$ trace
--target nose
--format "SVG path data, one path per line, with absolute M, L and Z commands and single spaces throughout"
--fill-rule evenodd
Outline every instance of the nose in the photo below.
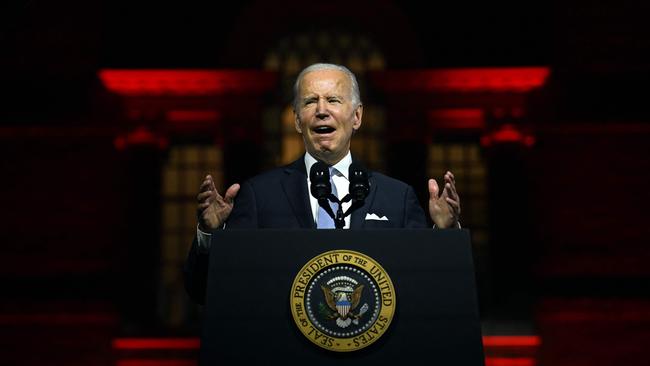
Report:
M 326 118 L 330 115 L 327 109 L 327 103 L 325 99 L 321 98 L 318 101 L 317 105 L 316 114 L 316 118 L 321 119 L 321 120 Z

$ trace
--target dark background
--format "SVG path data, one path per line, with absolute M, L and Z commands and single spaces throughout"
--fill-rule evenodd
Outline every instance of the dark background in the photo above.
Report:
M 154 337 L 197 336 L 196 323 L 172 330 L 161 326 L 155 318 L 158 244 L 160 183 L 143 178 L 159 175 L 161 160 L 156 151 L 117 150 L 113 141 L 129 124 L 122 99 L 106 90 L 97 75 L 100 69 L 262 69 L 264 57 L 276 40 L 298 32 L 333 30 L 369 36 L 382 48 L 388 70 L 544 66 L 552 70 L 549 78 L 528 104 L 527 126 L 533 129 L 537 143 L 531 148 L 503 146 L 485 150 L 489 166 L 490 286 L 481 289 L 485 334 L 538 335 L 542 341 L 533 358 L 539 365 L 642 365 L 647 358 L 643 345 L 650 335 L 648 208 L 650 113 L 646 102 L 650 80 L 650 33 L 646 21 L 650 6 L 644 1 L 433 2 L 426 5 L 419 1 L 243 2 L 65 1 L 10 1 L 0 5 L 0 166 L 1 184 L 0 277 L 3 287 L 0 321 L 3 364 L 120 364 L 110 339 L 123 336 Z M 230 158 L 225 172 L 228 182 L 257 173 L 263 165 Z M 387 173 L 417 185 L 408 178 L 426 175 L 422 163 L 404 177 L 400 160 L 387 166 Z M 239 136 L 236 144 L 228 145 L 229 135 L 222 136 L 226 150 L 242 151 L 260 136 L 251 132 L 251 142 Z M 409 139 L 391 142 L 389 147 L 412 146 Z M 406 157 L 419 151 L 417 145 L 397 156 Z M 129 319 L 142 323 L 131 329 Z

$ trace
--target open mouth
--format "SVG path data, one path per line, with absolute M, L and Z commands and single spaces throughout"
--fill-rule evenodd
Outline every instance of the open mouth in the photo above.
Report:
M 328 126 L 318 126 L 313 129 L 314 132 L 318 134 L 328 134 L 335 131 L 335 128 Z

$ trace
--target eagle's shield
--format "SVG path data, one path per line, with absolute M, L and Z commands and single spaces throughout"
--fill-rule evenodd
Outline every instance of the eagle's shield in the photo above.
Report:
M 351 302 L 346 299 L 345 300 L 337 301 L 336 304 L 336 308 L 341 317 L 341 318 L 345 319 L 351 307 Z

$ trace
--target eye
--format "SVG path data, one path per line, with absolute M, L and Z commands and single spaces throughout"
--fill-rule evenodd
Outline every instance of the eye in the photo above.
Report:
M 338 98 L 328 98 L 328 102 L 331 103 L 340 103 L 340 99 Z

